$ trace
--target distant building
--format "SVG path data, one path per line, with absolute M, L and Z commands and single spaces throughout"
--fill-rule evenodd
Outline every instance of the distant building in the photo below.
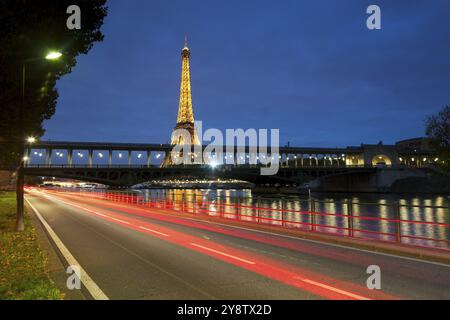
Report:
M 416 150 L 427 151 L 431 151 L 433 150 L 432 146 L 431 139 L 424 137 L 420 137 L 416 138 L 413 138 L 399 141 L 395 143 L 395 146 L 400 149 L 407 149 Z

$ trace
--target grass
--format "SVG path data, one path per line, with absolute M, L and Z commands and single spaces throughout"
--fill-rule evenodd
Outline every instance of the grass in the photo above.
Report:
M 36 232 L 31 218 L 27 213 L 25 216 L 25 230 L 22 232 L 15 232 L 15 212 L 16 208 L 14 192 L 0 192 L 0 299 L 4 300 L 8 299 L 21 300 L 40 300 L 45 299 L 58 300 L 63 298 L 63 296 L 52 281 L 49 274 L 49 266 L 47 254 L 39 248 Z

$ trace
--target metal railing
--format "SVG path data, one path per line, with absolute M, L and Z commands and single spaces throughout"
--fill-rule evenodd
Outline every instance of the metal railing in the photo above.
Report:
M 25 164 L 25 168 L 52 169 L 81 168 L 85 169 L 96 168 L 161 168 L 161 164 L 91 164 L 93 165 L 85 164 Z M 380 166 L 374 165 L 358 165 L 336 164 L 329 164 L 325 165 L 321 164 L 315 165 L 296 165 L 280 163 L 280 168 L 288 168 L 293 169 L 297 168 L 316 169 L 335 169 L 358 168 L 380 168 Z M 257 164 L 220 164 L 213 167 L 217 169 L 222 168 L 231 168 L 235 167 L 244 168 L 255 168 L 266 167 L 269 165 Z M 204 164 L 189 164 L 173 165 L 165 168 L 188 168 L 192 169 L 199 168 L 212 168 L 211 164 L 202 163 Z M 408 166 L 401 165 L 393 166 L 381 166 L 381 168 L 405 168 Z
M 218 196 L 213 200 L 193 192 L 173 192 L 166 194 L 158 192 L 145 195 L 139 191 L 117 191 L 92 189 L 94 190 L 77 190 L 76 193 L 95 198 L 152 208 L 166 209 L 186 213 L 210 216 L 250 223 L 263 224 L 286 228 L 292 228 L 301 230 L 369 240 L 375 240 L 450 250 L 450 224 L 446 220 L 450 215 L 450 207 L 442 206 L 402 204 L 398 202 L 390 203 L 371 203 L 348 201 L 330 201 L 311 198 L 305 200 L 296 198 L 271 198 L 258 196 L 254 197 Z M 371 206 L 377 210 L 370 209 Z

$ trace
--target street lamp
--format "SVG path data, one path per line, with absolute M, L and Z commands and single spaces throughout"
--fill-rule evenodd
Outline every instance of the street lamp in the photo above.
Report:
M 61 57 L 63 53 L 55 51 L 52 51 L 48 53 L 45 57 L 45 59 L 50 60 L 55 60 Z
M 31 137 L 26 138 L 28 139 L 24 139 L 23 116 L 25 108 L 25 96 L 26 74 L 26 64 L 33 61 L 43 60 L 44 58 L 47 60 L 55 60 L 61 57 L 62 53 L 54 51 L 50 51 L 45 57 L 37 57 L 33 58 L 25 59 L 22 64 L 22 100 L 19 109 L 19 154 L 21 158 L 17 172 L 16 183 L 16 202 L 17 206 L 16 219 L 16 231 L 24 231 L 24 162 L 28 160 L 28 158 L 23 157 L 25 147 L 24 144 L 24 140 L 31 144 L 35 142 L 37 138 Z

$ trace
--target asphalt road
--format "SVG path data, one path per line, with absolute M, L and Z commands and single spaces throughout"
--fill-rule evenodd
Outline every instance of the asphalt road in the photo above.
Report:
M 379 254 L 233 227 L 201 220 L 201 215 L 192 219 L 176 217 L 156 209 L 142 208 L 69 194 L 48 193 L 41 190 L 28 191 L 26 198 L 39 212 L 88 274 L 110 299 L 450 299 L 450 266 Z M 381 273 L 381 289 L 369 290 L 365 283 L 370 275 L 366 272 L 369 265 L 379 266 Z

